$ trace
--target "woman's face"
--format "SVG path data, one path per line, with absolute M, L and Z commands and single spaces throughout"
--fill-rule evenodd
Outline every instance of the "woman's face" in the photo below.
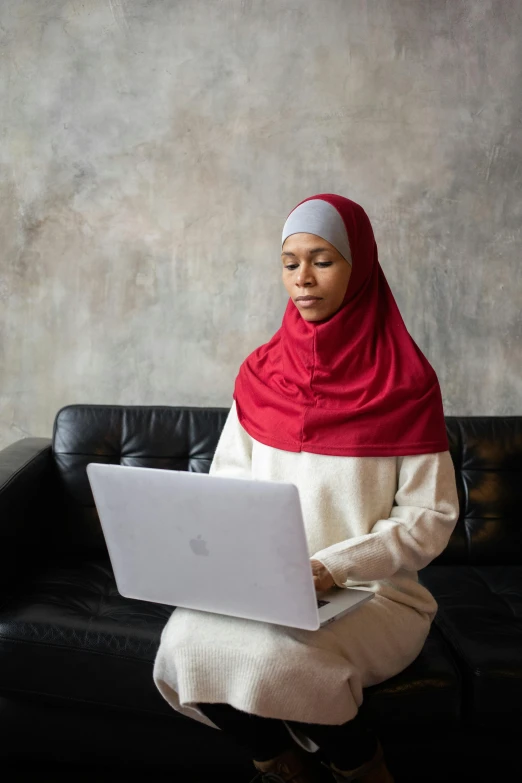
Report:
M 338 311 L 343 301 L 351 274 L 352 266 L 330 243 L 317 235 L 306 233 L 296 233 L 288 236 L 283 245 L 281 257 L 282 261 L 282 280 L 289 295 L 305 320 L 310 321 L 318 321 L 328 318 Z M 300 299 L 300 297 L 316 297 L 307 302 Z

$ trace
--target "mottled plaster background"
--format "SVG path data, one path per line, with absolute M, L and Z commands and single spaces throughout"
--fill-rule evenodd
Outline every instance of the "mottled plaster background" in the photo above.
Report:
M 28 435 L 50 436 L 57 409 L 70 403 L 229 405 L 240 361 L 279 328 L 287 299 L 280 278 L 280 232 L 288 212 L 304 197 L 321 191 L 338 192 L 362 204 L 373 223 L 381 264 L 409 330 L 438 373 L 446 414 L 522 414 L 522 110 L 522 3 L 514 0 L 432 1 L 384 0 L 47 0 L 0 0 L 1 103 L 0 446 Z

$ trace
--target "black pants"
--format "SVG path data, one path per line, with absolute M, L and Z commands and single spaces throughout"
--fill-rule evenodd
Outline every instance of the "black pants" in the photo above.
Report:
M 228 704 L 199 703 L 199 708 L 215 725 L 230 735 L 249 752 L 252 758 L 257 761 L 267 761 L 293 746 L 293 741 L 284 723 L 277 719 L 261 717 L 241 711 Z M 353 769 L 372 758 L 377 747 L 377 736 L 367 723 L 360 709 L 355 718 L 341 725 L 312 724 L 294 721 L 286 721 L 290 726 L 299 730 L 320 747 L 327 759 L 340 769 L 345 770 Z

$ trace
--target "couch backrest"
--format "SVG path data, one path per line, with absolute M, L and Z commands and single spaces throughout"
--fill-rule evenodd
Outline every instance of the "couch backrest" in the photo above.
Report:
M 107 551 L 85 469 L 89 461 L 200 472 L 208 472 L 229 409 L 219 407 L 132 406 L 80 404 L 63 407 L 56 416 L 53 431 L 53 453 L 63 491 L 65 528 L 68 549 Z M 522 416 L 448 416 L 445 420 L 455 469 L 460 505 L 459 519 L 447 549 L 431 564 L 520 564 L 522 560 Z
M 432 564 L 507 565 L 522 563 L 522 416 L 507 416 L 446 416 L 445 420 L 456 477 L 459 499 L 460 512 L 458 521 L 447 548 Z
M 223 408 L 77 404 L 63 407 L 56 415 L 53 430 L 53 453 L 61 484 L 64 491 L 63 526 L 64 548 L 77 551 L 107 551 L 86 470 L 88 462 L 95 462 L 200 472 L 208 472 L 229 408 Z

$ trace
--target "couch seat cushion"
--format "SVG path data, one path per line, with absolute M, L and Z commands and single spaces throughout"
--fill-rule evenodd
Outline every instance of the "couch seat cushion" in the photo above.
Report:
M 173 717 L 182 717 L 163 700 L 152 681 L 152 668 L 162 629 L 172 611 L 171 607 L 122 597 L 117 591 L 109 560 L 88 560 L 64 565 L 48 566 L 15 596 L 6 600 L 0 608 L 0 688 L 3 693 L 24 693 L 152 713 Z M 387 730 L 393 726 L 443 723 L 447 726 L 457 721 L 459 716 L 460 692 L 458 675 L 444 640 L 433 626 L 424 649 L 413 664 L 391 680 L 367 689 L 368 709 Z
M 458 665 L 462 670 L 465 696 L 463 717 L 472 726 L 501 726 L 522 725 L 522 566 L 428 566 L 419 573 L 419 579 L 432 593 L 440 606 L 434 622 L 454 649 Z
M 173 609 L 167 606 L 122 597 L 117 591 L 110 563 L 106 559 L 81 562 L 46 567 L 11 598 L 5 597 L 0 606 L 0 687 L 3 693 L 16 692 L 105 705 L 173 716 L 177 715 L 159 694 L 152 680 L 152 668 L 162 629 Z
M 363 707 L 380 735 L 386 738 L 394 735 L 403 736 L 406 728 L 410 734 L 426 735 L 426 731 L 443 733 L 453 731 L 459 726 L 461 711 L 461 680 L 449 646 L 433 623 L 422 651 L 412 663 L 401 672 L 385 681 L 365 689 Z

